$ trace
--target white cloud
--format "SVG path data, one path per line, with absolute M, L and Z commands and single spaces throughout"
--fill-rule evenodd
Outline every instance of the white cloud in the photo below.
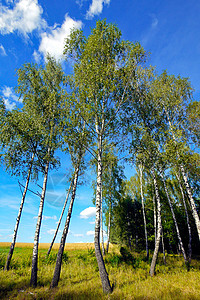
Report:
M 151 22 L 149 26 L 147 31 L 144 34 L 141 40 L 141 44 L 144 46 L 148 45 L 148 42 L 151 41 L 152 41 L 152 39 L 156 33 L 157 32 L 157 28 L 159 24 L 159 21 L 155 14 L 150 14 Z
M 86 0 L 76 0 L 76 4 L 81 8 L 83 4 L 84 1 L 88 1 Z
M 151 25 L 152 29 L 156 28 L 158 24 L 158 19 L 155 17 L 154 17 Z
M 42 219 L 45 220 L 52 219 L 53 220 L 57 220 L 57 218 L 54 214 L 54 216 L 44 216 L 43 214 Z M 38 217 L 39 216 L 34 216 L 33 219 L 37 219 Z
M 43 216 L 44 221 L 45 220 L 50 219 L 57 220 L 57 218 L 54 214 L 54 216 Z
M 88 19 L 92 19 L 95 15 L 98 15 L 102 12 L 103 8 L 103 4 L 107 4 L 107 6 L 110 2 L 110 0 L 92 0 L 92 2 L 89 8 L 89 9 L 86 14 L 86 18 Z
M 36 63 L 39 64 L 41 61 L 41 55 L 38 51 L 34 50 L 33 56 Z
M 5 49 L 1 43 L 0 48 L 0 55 L 3 56 L 7 56 L 7 54 L 5 50 Z
M 11 98 L 15 101 L 17 102 L 18 101 L 18 97 L 14 94 L 13 89 L 11 87 L 5 86 L 2 91 L 3 96 L 7 98 Z
M 46 26 L 46 21 L 41 17 L 43 10 L 41 6 L 39 5 L 37 0 L 18 0 L 12 8 L 9 8 L 0 4 L 0 32 L 3 34 L 8 34 L 12 33 L 16 31 L 26 36 L 29 33 L 36 29 L 40 29 Z
M 10 229 L 0 229 L 0 232 L 9 232 L 13 230 Z
M 4 100 L 5 105 L 8 110 L 12 110 L 16 105 L 18 103 L 22 101 L 19 101 L 19 99 L 15 94 L 12 87 L 4 86 L 1 92 Z
M 155 14 L 149 14 L 149 15 L 151 19 L 151 28 L 152 30 L 156 28 L 158 24 L 158 19 Z
M 55 231 L 55 229 L 50 229 L 46 232 L 51 235 L 55 234 L 56 229 Z M 58 230 L 58 233 L 61 233 L 61 230 Z
M 80 213 L 80 218 L 85 219 L 89 219 L 87 218 L 92 217 L 96 215 L 96 208 L 94 207 L 89 207 L 87 208 Z
M 95 223 L 95 221 L 90 222 L 88 223 L 94 225 Z
M 90 230 L 92 231 L 87 231 L 86 235 L 90 236 L 94 236 L 95 232 L 96 231 L 94 231 Z
M 57 59 L 63 58 L 62 57 L 62 56 L 64 48 L 64 42 L 66 37 L 69 36 L 70 32 L 72 28 L 81 28 L 82 26 L 82 22 L 80 21 L 76 21 L 71 18 L 66 14 L 65 17 L 64 23 L 60 26 L 59 27 L 56 23 L 53 28 L 49 28 L 49 33 L 44 31 L 41 35 L 41 40 L 42 38 L 39 48 L 39 52 L 43 54 L 45 57 L 47 53 L 48 53 L 55 57 Z M 35 57 L 37 58 L 36 54 L 35 52 Z
M 85 235 L 81 234 L 74 234 L 75 237 L 83 237 Z
M 10 110 L 14 109 L 16 106 L 16 104 L 15 103 L 11 103 L 9 99 L 4 99 L 4 102 L 7 109 Z

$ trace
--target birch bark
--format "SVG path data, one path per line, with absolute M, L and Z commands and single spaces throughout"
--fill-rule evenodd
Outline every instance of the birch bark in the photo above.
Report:
M 156 210 L 155 195 L 153 197 L 154 214 L 154 228 L 155 242 L 155 247 L 156 245 L 157 231 L 157 223 Z
M 58 223 L 53 239 L 47 253 L 47 257 L 50 253 L 54 243 L 59 229 L 62 219 L 64 213 L 68 200 L 72 185 L 73 181 L 73 178 L 70 184 L 70 187 L 69 187 L 67 195 L 65 201 L 60 217 Z
M 95 253 L 98 265 L 103 291 L 105 293 L 110 293 L 113 291 L 112 290 L 108 276 L 108 274 L 106 270 L 103 258 L 101 253 L 100 246 L 100 220 L 101 200 L 102 179 L 102 136 L 98 131 L 98 158 L 97 179 L 96 200 L 96 210 L 95 231 L 94 241 L 95 249 Z
M 27 177 L 26 182 L 26 183 L 22 197 L 20 206 L 18 214 L 16 221 L 13 237 L 9 252 L 4 269 L 5 270 L 9 270 L 10 264 L 14 250 L 16 240 L 17 236 L 18 229 L 20 221 L 23 208 L 26 195 L 28 188 L 29 183 L 32 169 L 35 153 L 32 154 L 31 162 L 29 168 Z
M 144 225 L 145 236 L 146 246 L 146 252 L 147 260 L 149 259 L 149 255 L 148 240 L 147 228 L 146 223 L 146 218 L 144 204 L 143 186 L 142 181 L 143 173 L 142 175 L 143 171 L 142 165 L 139 166 L 140 176 L 140 190 L 141 194 L 142 206 L 143 217 Z
M 187 259 L 184 247 L 182 241 L 180 234 L 179 228 L 177 223 L 176 218 L 174 211 L 169 195 L 167 187 L 165 181 L 163 171 L 161 167 L 160 168 L 160 173 L 164 186 L 164 188 L 168 201 L 172 215 L 174 223 L 176 230 L 177 235 L 181 250 L 182 253 L 186 264 L 187 264 Z
M 102 255 L 105 256 L 104 240 L 103 231 L 103 206 L 102 199 L 103 201 L 102 196 L 102 188 L 101 190 L 101 234 L 102 248 Z
M 150 268 L 150 276 L 153 276 L 155 273 L 155 268 L 158 255 L 159 248 L 161 236 L 162 229 L 161 216 L 161 205 L 159 193 L 156 177 L 154 169 L 153 170 L 153 177 L 155 192 L 155 194 L 157 202 L 157 231 L 156 242 L 153 256 Z
M 181 162 L 180 167 L 180 168 L 184 181 L 184 182 L 186 189 L 190 202 L 192 210 L 192 214 L 195 221 L 196 226 L 199 238 L 200 241 L 200 220 L 197 211 L 196 207 L 192 194 L 189 184 L 184 168 L 183 164 Z M 167 118 L 174 142 L 176 143 L 176 140 L 172 126 L 169 116 L 168 112 L 165 107 L 165 111 Z M 177 157 L 180 158 L 178 151 L 177 149 Z
M 188 260 L 189 264 L 191 262 L 192 248 L 191 241 L 192 243 L 192 237 L 190 224 L 188 212 L 186 203 L 185 198 L 184 192 L 182 187 L 180 178 L 178 174 L 176 172 L 176 176 L 178 180 L 180 189 L 181 191 L 182 199 L 185 211 L 187 224 L 188 230 L 189 241 L 188 242 Z
M 183 165 L 180 165 L 180 169 L 183 177 L 186 189 L 190 202 L 192 210 L 192 214 L 195 221 L 196 226 L 199 238 L 200 241 L 200 221 L 197 211 L 195 203 L 191 192 L 188 180 L 186 175 L 185 172 Z
M 38 217 L 36 227 L 34 242 L 33 253 L 32 260 L 31 279 L 30 284 L 31 286 L 36 287 L 37 285 L 37 275 L 38 257 L 38 251 L 39 237 L 42 219 L 42 217 L 44 202 L 46 190 L 48 174 L 49 166 L 49 160 L 46 164 L 45 168 L 45 172 L 44 176 L 43 185 L 40 203 Z M 48 155 L 50 152 L 50 147 L 48 150 Z
M 75 173 L 73 186 L 72 191 L 71 199 L 66 220 L 65 225 L 61 239 L 60 244 L 59 250 L 57 256 L 56 264 L 52 281 L 50 287 L 53 288 L 57 286 L 60 278 L 61 266 L 62 262 L 62 258 L 64 250 L 66 238 L 68 233 L 71 216 L 74 202 L 76 193 L 78 179 L 80 166 L 80 162 L 79 165 L 78 165 Z

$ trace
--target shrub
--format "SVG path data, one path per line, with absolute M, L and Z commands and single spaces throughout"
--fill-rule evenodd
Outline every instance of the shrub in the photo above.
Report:
M 6 261 L 6 254 L 4 253 L 0 253 L 0 269 L 3 269 L 5 265 Z
M 133 256 L 130 252 L 129 250 L 124 247 L 121 247 L 120 249 L 120 253 L 122 257 L 122 259 L 125 263 L 129 264 L 133 264 L 134 266 L 135 260 Z

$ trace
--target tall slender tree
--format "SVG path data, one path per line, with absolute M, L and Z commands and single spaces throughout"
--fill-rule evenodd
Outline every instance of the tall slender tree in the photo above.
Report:
M 196 226 L 199 238 L 200 240 L 200 221 L 197 210 L 195 202 L 186 172 L 188 152 L 192 153 L 191 152 L 189 147 L 191 127 L 190 117 L 188 121 L 188 116 L 187 112 L 190 111 L 188 107 L 188 103 L 191 98 L 192 89 L 190 83 L 187 78 L 176 77 L 172 75 L 168 75 L 165 70 L 161 75 L 156 78 L 152 83 L 151 90 L 157 109 L 157 111 L 162 112 L 163 120 L 165 120 L 165 127 L 168 126 L 168 146 L 170 145 L 171 156 L 172 160 L 175 156 L 176 160 L 173 160 L 174 164 L 178 166 L 182 175 L 186 190 L 190 201 L 193 217 L 195 221 Z
M 12 240 L 9 252 L 4 269 L 9 271 L 10 264 L 14 250 L 17 237 L 18 230 L 23 209 L 24 203 L 30 180 L 32 174 L 32 178 L 37 178 L 38 171 L 41 170 L 40 164 L 38 159 L 35 159 L 36 154 L 36 150 L 38 155 L 41 151 L 41 147 L 38 147 L 40 138 L 37 133 L 37 131 L 32 125 L 32 121 L 23 110 L 15 109 L 14 110 L 5 112 L 3 125 L 0 130 L 1 131 L 0 135 L 2 154 L 3 161 L 7 171 L 12 175 L 20 176 L 26 178 L 26 182 L 23 193 L 17 217 Z
M 74 178 L 72 176 L 72 178 L 69 189 L 68 190 L 67 194 L 63 207 L 59 220 L 57 226 L 56 230 L 54 234 L 54 236 L 51 243 L 47 253 L 47 257 L 49 255 L 54 244 L 57 234 L 59 230 L 60 225 L 62 220 L 63 215 L 65 211 L 65 210 L 68 200 L 71 190 L 73 183 Z
M 39 237 L 42 219 L 45 195 L 46 191 L 49 168 L 56 165 L 57 161 L 54 155 L 55 150 L 60 146 L 60 138 L 62 129 L 63 103 L 64 95 L 65 93 L 62 86 L 64 78 L 64 74 L 60 65 L 56 63 L 54 59 L 49 56 L 48 55 L 45 67 L 41 67 L 31 64 L 24 65 L 18 72 L 19 77 L 18 80 L 18 92 L 21 94 L 23 102 L 23 108 L 27 115 L 32 117 L 33 123 L 38 133 L 41 137 L 41 142 L 43 149 L 43 156 L 40 155 L 41 163 L 43 167 L 44 178 L 37 221 L 34 242 L 32 262 L 31 279 L 30 284 L 35 287 L 37 284 L 37 274 L 38 252 Z
M 121 34 L 117 27 L 104 21 L 98 21 L 90 36 L 86 39 L 81 31 L 73 31 L 68 39 L 66 40 L 65 51 L 71 58 L 75 59 L 74 70 L 75 85 L 79 90 L 79 103 L 82 117 L 86 120 L 86 124 L 91 130 L 96 140 L 97 150 L 97 170 L 96 193 L 96 210 L 95 233 L 94 243 L 95 245 L 95 252 L 98 264 L 103 290 L 106 293 L 111 293 L 112 290 L 100 249 L 100 212 L 101 204 L 102 172 L 103 169 L 102 160 L 103 141 L 111 132 L 116 133 L 117 119 L 122 106 L 126 101 L 128 97 L 131 80 L 134 76 L 138 64 L 144 61 L 145 53 L 140 44 L 134 44 L 129 42 L 121 41 Z
M 140 187 L 141 193 L 142 207 L 143 217 L 144 223 L 145 237 L 146 245 L 146 249 L 147 261 L 149 258 L 149 254 L 148 239 L 147 230 L 146 217 L 144 203 L 143 185 L 143 166 L 141 165 L 139 166 L 140 178 Z
M 72 162 L 74 169 L 73 182 L 71 198 L 70 202 L 67 216 L 64 228 L 61 239 L 60 244 L 59 250 L 57 256 L 56 264 L 52 281 L 51 282 L 51 286 L 49 287 L 53 288 L 57 286 L 60 278 L 61 267 L 62 261 L 63 252 L 64 252 L 65 243 L 69 228 L 72 212 L 75 199 L 76 192 L 78 183 L 78 179 L 82 169 L 83 172 L 84 167 L 84 163 L 83 159 L 86 149 L 85 151 L 85 146 L 87 146 L 88 139 L 87 138 L 87 130 L 85 130 L 85 122 L 80 119 L 76 120 L 72 123 L 76 128 L 76 137 L 77 138 L 73 139 L 73 135 L 65 137 L 71 157 Z

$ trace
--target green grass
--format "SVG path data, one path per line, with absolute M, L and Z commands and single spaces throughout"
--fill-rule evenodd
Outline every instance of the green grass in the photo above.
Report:
M 38 284 L 36 289 L 29 287 L 31 268 L 32 249 L 27 247 L 16 247 L 11 264 L 11 270 L 7 272 L 2 271 L 9 248 L 0 246 L 0 299 L 79 299 L 141 299 L 164 299 L 168 300 L 185 299 L 200 299 L 200 262 L 198 259 L 192 260 L 190 271 L 188 272 L 185 266 L 182 258 L 177 255 L 167 255 L 167 266 L 163 264 L 162 256 L 159 257 L 156 269 L 156 275 L 152 279 L 149 275 L 149 271 L 150 263 L 145 261 L 145 253 L 129 253 L 125 251 L 120 253 L 118 248 L 113 247 L 112 252 L 105 257 L 106 266 L 110 280 L 114 287 L 113 293 L 107 296 L 103 295 L 94 250 L 91 248 L 70 250 L 65 252 L 64 261 L 62 267 L 61 276 L 58 287 L 52 290 L 49 289 L 54 270 L 57 250 L 53 250 L 49 258 L 46 258 L 46 249 L 39 249 Z

